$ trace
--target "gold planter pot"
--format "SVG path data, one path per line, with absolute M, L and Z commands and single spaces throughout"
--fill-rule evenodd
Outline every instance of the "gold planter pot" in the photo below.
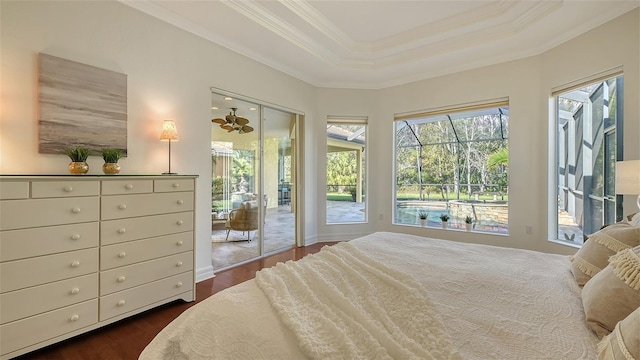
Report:
M 117 163 L 104 163 L 102 167 L 104 174 L 109 175 L 116 175 L 120 173 L 120 165 Z
M 78 175 L 83 175 L 87 173 L 89 169 L 88 163 L 84 162 L 72 162 L 68 165 L 68 169 L 71 174 Z

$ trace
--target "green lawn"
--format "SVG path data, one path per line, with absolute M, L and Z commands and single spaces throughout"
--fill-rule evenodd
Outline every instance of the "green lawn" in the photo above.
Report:
M 349 193 L 327 193 L 327 195 L 326 199 L 330 201 L 347 201 L 352 202 L 354 201 L 352 195 Z M 365 196 L 362 196 L 362 201 L 365 201 Z
M 327 200 L 334 201 L 348 201 L 352 202 L 354 200 L 353 199 L 350 193 L 327 193 Z

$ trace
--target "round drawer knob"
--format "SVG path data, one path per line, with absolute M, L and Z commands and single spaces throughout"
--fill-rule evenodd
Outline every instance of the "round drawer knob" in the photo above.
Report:
M 71 316 L 70 321 L 74 322 L 79 320 L 79 315 L 75 314 L 76 315 Z
M 123 258 L 126 257 L 126 252 L 120 252 L 118 255 L 119 258 Z
M 121 283 L 125 281 L 126 280 L 125 276 L 121 276 L 119 277 L 118 277 L 117 281 Z
M 80 291 L 80 289 L 78 288 L 74 288 L 70 291 L 72 292 L 70 293 L 74 295 L 79 293 Z
M 124 187 L 128 190 L 132 190 L 134 187 L 134 185 L 132 184 L 128 184 Z
M 178 261 L 176 264 L 177 267 L 181 267 L 183 264 L 183 262 L 182 261 Z
M 178 188 L 180 186 L 179 183 L 173 183 L 172 186 L 174 188 Z
M 66 192 L 71 192 L 73 191 L 73 187 L 71 186 L 67 186 L 62 189 Z
M 184 221 L 183 223 L 183 220 L 179 220 L 175 223 L 177 223 L 177 225 L 183 225 Z
M 127 205 L 125 204 L 121 204 L 117 207 L 121 210 L 125 210 L 127 207 Z
M 183 200 L 179 200 L 178 199 L 177 204 L 180 205 L 184 204 L 184 201 Z
M 72 210 L 72 214 L 73 213 L 77 214 L 81 212 L 81 209 L 76 207 L 77 208 L 73 208 Z
M 80 234 L 75 234 L 71 236 L 71 239 L 74 240 L 78 240 L 82 237 L 81 236 Z
M 126 231 L 126 229 L 125 228 L 121 228 L 116 231 L 120 234 L 124 234 Z
M 176 287 L 182 287 L 183 283 L 182 282 L 178 282 L 176 285 Z
M 179 241 L 177 241 L 176 244 L 178 246 L 182 246 L 183 245 L 183 241 L 181 240 Z
M 78 261 L 74 261 L 71 263 L 71 267 L 76 268 L 80 266 L 80 262 Z
M 122 300 L 118 301 L 117 305 L 120 306 L 124 306 L 126 302 L 124 301 L 126 300 Z

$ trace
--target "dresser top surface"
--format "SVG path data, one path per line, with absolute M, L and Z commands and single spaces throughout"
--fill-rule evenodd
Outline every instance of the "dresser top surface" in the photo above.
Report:
M 196 178 L 200 175 L 177 175 L 179 174 L 163 175 L 159 174 L 155 175 L 149 174 L 135 175 L 128 175 L 124 174 L 116 175 L 79 175 L 57 174 L 40 174 L 36 175 L 18 174 L 0 174 L 0 180 L 5 179 L 44 179 L 59 178 L 79 180 L 86 179 L 90 180 L 101 179 L 115 179 L 138 178 L 160 178 L 164 179 L 179 178 Z

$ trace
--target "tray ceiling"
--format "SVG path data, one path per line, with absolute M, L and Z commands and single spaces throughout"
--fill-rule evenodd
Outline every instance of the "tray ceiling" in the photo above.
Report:
M 508 0 L 494 1 L 475 0 L 471 1 L 400 1 L 366 0 L 355 1 L 301 0 L 260 1 L 252 0 L 201 1 L 122 0 L 123 3 L 311 84 L 322 87 L 374 89 L 387 87 L 539 54 L 639 6 L 639 0 L 619 1 L 602 0 L 596 1 L 559 0 L 539 1 Z

